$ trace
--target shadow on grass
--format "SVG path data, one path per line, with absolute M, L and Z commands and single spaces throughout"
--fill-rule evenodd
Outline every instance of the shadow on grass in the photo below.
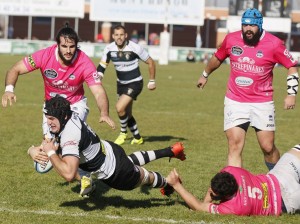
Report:
M 180 141 L 187 140 L 186 138 L 171 136 L 166 135 L 164 136 L 143 136 L 143 139 L 148 142 L 164 141 Z
M 96 182 L 97 187 L 94 193 L 88 198 L 80 198 L 77 200 L 65 202 L 60 205 L 62 207 L 77 207 L 87 212 L 88 211 L 100 210 L 104 209 L 109 206 L 112 206 L 116 208 L 124 207 L 129 209 L 144 208 L 175 205 L 179 203 L 185 205 L 183 201 L 179 201 L 175 198 L 169 198 L 162 195 L 162 198 L 140 199 L 142 200 L 136 199 L 124 199 L 121 195 L 122 195 L 122 191 L 118 191 L 120 192 L 120 196 L 114 196 L 108 197 L 103 195 L 111 188 L 106 185 L 100 181 Z M 149 194 L 148 190 L 144 187 L 141 187 L 140 190 L 141 193 Z M 79 190 L 79 185 L 71 189 L 78 194 Z M 160 189 L 155 189 L 147 188 L 150 190 L 158 190 Z

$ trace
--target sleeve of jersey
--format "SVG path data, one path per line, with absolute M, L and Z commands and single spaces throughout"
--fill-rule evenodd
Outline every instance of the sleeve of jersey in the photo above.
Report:
M 28 70 L 28 71 L 32 71 L 37 69 L 41 67 L 41 65 L 43 58 L 45 50 L 46 49 L 42 49 L 42 50 L 37 51 L 30 55 L 23 58 L 23 61 L 25 65 Z
M 217 50 L 214 55 L 221 61 L 223 61 L 230 55 L 228 55 L 226 50 L 228 42 L 228 35 L 227 35 L 220 46 Z
M 137 44 L 135 44 L 131 46 L 134 47 L 134 52 L 136 52 L 140 59 L 144 61 L 147 61 L 150 56 L 148 52 L 141 46 Z
M 296 59 L 295 60 L 289 51 L 288 51 L 283 43 L 284 42 L 278 41 L 274 48 L 274 57 L 277 62 L 282 65 L 286 68 L 294 67 L 297 66 L 298 62 Z
M 235 214 L 235 212 L 227 206 L 222 204 L 223 203 L 219 204 L 215 204 L 211 203 L 209 207 L 209 213 L 214 214 Z
M 104 50 L 103 54 L 100 61 L 98 68 L 97 66 L 97 71 L 103 73 L 103 75 L 110 61 L 110 51 L 108 47 L 107 46 Z
M 60 147 L 61 145 L 62 153 L 62 157 L 67 156 L 74 156 L 79 158 L 79 144 L 81 137 L 81 128 L 71 122 L 68 122 L 64 129 L 64 131 L 61 136 Z
M 87 58 L 86 57 L 84 65 L 85 67 L 83 73 L 84 71 L 84 79 L 87 85 L 89 86 L 96 85 L 100 85 L 101 83 L 101 78 L 97 71 L 96 67 L 95 66 L 92 61 Z

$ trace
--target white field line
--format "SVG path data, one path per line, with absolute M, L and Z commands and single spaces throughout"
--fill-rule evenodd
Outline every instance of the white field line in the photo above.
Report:
M 66 212 L 56 211 L 40 210 L 36 211 L 23 209 L 12 209 L 1 207 L 0 208 L 0 212 L 5 212 L 21 214 L 20 213 L 28 214 L 49 215 L 59 216 L 82 217 L 87 217 L 104 218 L 110 220 L 120 220 L 118 221 L 125 220 L 123 219 L 128 220 L 136 222 L 143 222 L 164 223 L 172 223 L 199 224 L 210 224 L 203 221 L 195 222 L 190 222 L 182 220 L 164 219 L 160 219 L 152 217 L 142 217 L 144 218 L 136 217 L 131 217 L 121 216 L 109 215 L 93 214 L 86 212 L 80 212 L 76 213 L 70 212 L 71 213 Z M 212 222 L 213 224 L 217 224 L 216 222 Z

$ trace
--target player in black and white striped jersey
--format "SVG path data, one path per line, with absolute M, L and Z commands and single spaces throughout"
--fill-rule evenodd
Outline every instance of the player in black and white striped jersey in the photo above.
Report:
M 149 81 L 147 85 L 149 90 L 154 90 L 156 87 L 155 80 L 156 70 L 155 63 L 146 50 L 140 45 L 133 42 L 134 41 L 127 40 L 127 34 L 124 26 L 118 25 L 113 28 L 112 38 L 115 40 L 106 46 L 103 55 L 97 68 L 98 74 L 103 78 L 105 70 L 111 60 L 116 70 L 117 80 L 117 93 L 119 98 L 116 105 L 116 109 L 119 117 L 121 128 L 119 136 L 115 141 L 116 144 L 121 145 L 124 143 L 127 138 L 127 127 L 132 133 L 134 137 L 130 144 L 142 144 L 144 141 L 139 132 L 136 121 L 132 113 L 133 101 L 137 99 L 143 88 L 143 78 L 139 66 L 139 60 L 141 60 L 147 64 L 148 64 L 149 74 Z
M 71 181 L 75 179 L 79 180 L 77 173 L 78 167 L 85 171 L 90 172 L 91 176 L 101 180 L 109 186 L 119 190 L 131 190 L 141 185 L 147 185 L 154 188 L 170 188 L 165 179 L 160 173 L 147 170 L 141 166 L 154 160 L 165 157 L 173 157 L 181 160 L 185 160 L 184 148 L 182 143 L 176 143 L 172 146 L 163 149 L 139 152 L 127 156 L 121 146 L 109 141 L 101 140 L 95 132 L 83 121 L 78 118 L 77 114 L 72 112 L 70 108 L 70 103 L 62 97 L 57 95 L 51 99 L 46 101 L 44 111 L 51 133 L 57 137 L 50 141 L 44 141 L 41 147 L 45 154 L 47 155 L 58 174 L 68 181 Z M 88 187 L 82 187 L 81 195 L 85 195 L 84 190 Z M 54 144 L 55 140 L 59 143 L 59 148 Z M 81 185 L 84 181 L 81 178 Z M 44 161 L 38 161 L 40 164 Z

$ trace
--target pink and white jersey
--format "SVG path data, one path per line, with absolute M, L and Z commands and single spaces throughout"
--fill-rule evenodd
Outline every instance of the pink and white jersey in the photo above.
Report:
M 211 203 L 209 209 L 210 213 L 222 214 L 249 215 L 280 215 L 282 211 L 281 206 L 282 203 L 281 198 L 281 194 L 280 187 L 278 181 L 274 176 L 270 174 L 266 175 L 254 175 L 244 169 L 236 167 L 228 166 L 220 171 L 225 171 L 233 175 L 238 183 L 239 189 L 236 195 L 231 199 L 225 202 L 219 204 L 215 204 Z
M 23 61 L 30 72 L 39 68 L 43 76 L 45 89 L 45 101 L 53 97 L 58 94 L 64 97 L 68 100 L 73 104 L 79 101 L 84 97 L 84 91 L 83 84 L 85 81 L 88 86 L 96 85 L 100 85 L 101 82 L 97 74 L 96 67 L 86 54 L 80 50 L 78 50 L 70 66 L 63 66 L 59 63 L 58 58 L 58 49 L 56 44 L 52 46 L 38 51 L 24 58 Z
M 297 66 L 297 62 L 288 51 L 281 40 L 268 32 L 264 31 L 257 46 L 249 46 L 244 43 L 241 30 L 227 35 L 219 49 L 215 52 L 215 56 L 222 61 L 229 56 L 231 69 L 229 80 L 227 84 L 227 91 L 226 96 L 231 99 L 240 102 L 251 102 L 256 103 L 272 101 L 273 99 L 273 89 L 272 85 L 273 77 L 273 68 L 277 63 L 282 65 L 288 69 L 289 67 Z

